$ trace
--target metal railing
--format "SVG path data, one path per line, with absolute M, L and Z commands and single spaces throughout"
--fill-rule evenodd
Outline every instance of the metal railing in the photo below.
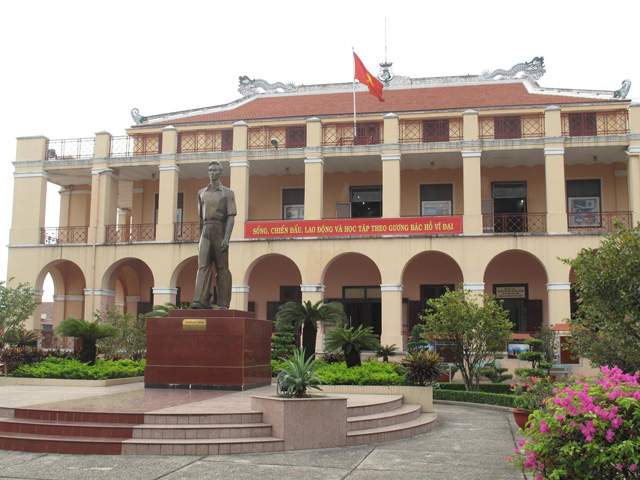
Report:
M 584 136 L 607 135 L 625 134 L 629 133 L 628 110 L 621 110 L 619 111 L 595 112 L 588 112 L 566 113 L 561 115 L 562 131 L 562 136 Z
M 546 213 L 495 213 L 491 214 L 483 214 L 483 233 L 493 233 L 497 234 L 502 233 L 546 233 Z
M 322 146 L 342 146 L 365 145 L 375 145 L 383 143 L 383 130 L 380 123 L 362 123 L 357 125 L 356 135 L 354 135 L 354 124 L 329 124 L 323 125 L 323 131 Z
M 153 223 L 149 224 L 114 225 L 106 225 L 105 242 L 108 243 L 126 243 L 150 241 L 154 241 L 156 232 L 156 224 Z
M 614 232 L 616 221 L 626 228 L 630 228 L 632 223 L 632 213 L 627 211 L 623 212 L 584 212 L 580 213 L 572 212 L 568 213 L 568 223 L 569 231 L 574 233 L 583 232 Z
M 543 113 L 533 115 L 509 116 L 479 117 L 479 130 L 480 138 L 484 140 L 515 139 L 522 138 L 540 138 L 545 136 L 545 122 Z
M 276 146 L 272 142 L 272 138 L 277 141 L 277 148 L 302 148 L 306 147 L 306 126 L 296 126 L 292 127 L 272 127 L 250 128 L 248 138 L 248 150 L 263 150 L 274 149 Z
M 232 150 L 233 134 L 233 130 L 215 130 L 213 131 L 180 132 L 179 136 L 178 149 L 178 153 L 222 152 Z
M 87 243 L 87 237 L 88 227 L 84 226 L 75 226 L 71 227 L 41 227 L 41 244 L 46 245 L 75 244 L 82 244 Z
M 141 156 L 154 155 L 162 153 L 162 138 L 161 134 L 148 134 L 144 135 L 124 136 L 115 136 L 111 138 L 110 151 L 110 157 L 116 157 Z
M 418 120 L 406 120 L 400 121 L 400 143 L 427 143 L 440 142 L 461 141 L 463 138 L 462 119 L 458 118 L 452 118 L 450 119 Z
M 92 158 L 94 156 L 95 148 L 95 138 L 77 138 L 75 139 L 62 139 L 48 140 L 46 150 L 47 152 L 45 160 L 49 161 Z
M 200 233 L 199 222 L 174 222 L 174 241 L 179 242 L 191 242 L 198 241 L 200 237 Z

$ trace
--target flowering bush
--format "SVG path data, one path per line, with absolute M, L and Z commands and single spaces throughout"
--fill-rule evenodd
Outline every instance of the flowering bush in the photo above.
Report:
M 511 389 L 516 396 L 514 399 L 514 406 L 519 409 L 531 411 L 542 408 L 546 399 L 554 394 L 554 384 L 549 376 L 539 377 L 533 376 L 519 379 L 515 383 L 511 384 Z
M 537 410 L 532 414 L 527 428 L 524 432 L 529 439 L 520 440 L 513 456 L 507 458 L 512 465 L 533 473 L 535 480 L 554 479 L 640 479 L 640 386 L 638 382 L 639 373 L 632 375 L 625 374 L 617 367 L 610 368 L 605 366 L 601 368 L 602 376 L 596 380 L 580 380 L 574 385 L 556 388 L 554 396 L 547 399 L 543 410 Z

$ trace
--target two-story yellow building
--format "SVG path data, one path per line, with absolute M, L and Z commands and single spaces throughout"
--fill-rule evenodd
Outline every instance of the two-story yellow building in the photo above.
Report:
M 640 105 L 626 100 L 628 81 L 617 91 L 584 91 L 544 88 L 537 83 L 544 70 L 542 58 L 510 69 L 476 76 L 413 79 L 396 76 L 385 85 L 383 104 L 358 85 L 354 96 L 351 84 L 296 86 L 240 78 L 240 99 L 225 105 L 144 117 L 133 109 L 134 124 L 123 138 L 99 131 L 94 138 L 63 140 L 34 137 L 18 138 L 8 274 L 41 290 L 46 275 L 51 273 L 55 286 L 54 326 L 66 317 L 89 317 L 105 304 L 134 313 L 148 311 L 153 304 L 190 302 L 193 298 L 197 261 L 197 191 L 207 185 L 207 164 L 215 158 L 224 165 L 223 183 L 235 191 L 238 210 L 229 253 L 233 279 L 232 308 L 254 310 L 259 317 L 271 318 L 284 301 L 332 299 L 343 301 L 352 324 L 372 325 L 383 343 L 404 347 L 426 299 L 440 295 L 447 286 L 492 294 L 503 300 L 519 335 L 537 330 L 542 322 L 561 330 L 571 311 L 571 269 L 557 258 L 573 257 L 584 247 L 596 247 L 615 218 L 629 226 L 640 221 Z M 60 186 L 60 223 L 55 229 L 44 224 L 47 181 Z M 574 361 L 562 352 L 562 363 Z

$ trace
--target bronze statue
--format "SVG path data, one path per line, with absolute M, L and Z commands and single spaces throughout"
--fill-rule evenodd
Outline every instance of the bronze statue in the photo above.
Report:
M 210 182 L 208 186 L 198 192 L 198 209 L 200 229 L 200 238 L 198 252 L 198 269 L 197 273 L 194 300 L 190 308 L 197 309 L 211 309 L 210 293 L 212 270 L 212 264 L 215 264 L 216 280 L 217 306 L 221 309 L 228 309 L 230 304 L 232 279 L 228 263 L 228 254 L 229 240 L 234 224 L 236 209 L 234 192 L 220 183 L 220 179 L 223 168 L 219 161 L 214 160 L 209 163 L 208 171 Z

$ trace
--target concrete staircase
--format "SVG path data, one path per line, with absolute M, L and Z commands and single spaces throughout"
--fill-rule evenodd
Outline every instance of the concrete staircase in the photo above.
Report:
M 5 417 L 0 417 L 0 449 L 34 452 L 87 455 L 207 455 L 274 452 L 284 450 L 284 440 L 273 436 L 271 425 L 264 423 L 260 412 L 194 414 L 190 413 L 171 414 L 62 411 L 38 409 L 17 408 L 1 410 Z M 403 404 L 401 395 L 377 401 L 373 395 L 371 403 L 348 407 L 347 445 L 359 445 L 390 441 L 427 432 L 435 425 L 436 415 L 421 413 L 418 405 Z

